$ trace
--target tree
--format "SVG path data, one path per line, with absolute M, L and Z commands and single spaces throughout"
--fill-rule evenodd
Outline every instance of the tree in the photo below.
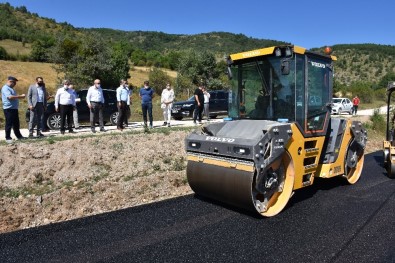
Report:
M 178 68 L 178 72 L 179 76 L 183 81 L 183 85 L 185 85 L 185 78 L 189 80 L 189 82 L 196 86 L 200 84 L 206 85 L 211 89 L 219 89 L 224 88 L 225 85 L 222 81 L 224 74 L 226 67 L 225 66 L 221 69 L 222 66 L 217 66 L 216 60 L 214 54 L 210 52 L 206 51 L 200 52 L 200 53 L 193 50 L 189 50 L 189 51 L 182 53 L 179 59 Z M 184 88 L 190 88 L 190 85 L 186 85 L 188 86 Z M 182 88 L 182 86 L 178 86 L 178 88 Z
M 192 93 L 193 95 L 194 90 L 196 89 L 196 85 L 195 85 L 186 77 L 179 74 L 177 76 L 174 91 L 175 89 L 175 93 L 178 99 L 185 99 L 189 98 Z
M 51 59 L 55 64 L 55 68 L 58 73 L 64 73 L 65 77 L 69 79 L 74 83 L 81 86 L 86 86 L 91 84 L 94 79 L 101 79 L 102 86 L 108 88 L 113 88 L 117 87 L 119 83 L 119 79 L 128 77 L 129 67 L 126 54 L 122 52 L 122 48 L 117 46 L 110 48 L 108 44 L 101 38 L 99 34 L 94 32 L 79 40 L 72 40 L 68 38 L 59 38 L 51 53 Z
M 117 86 L 117 85 L 121 79 L 127 79 L 130 77 L 129 72 L 130 68 L 127 51 L 124 47 L 123 45 L 118 43 L 114 45 L 111 49 L 111 66 L 112 70 L 110 71 L 106 77 L 104 77 L 105 81 L 109 83 L 108 87 L 113 87 Z
M 140 49 L 135 49 L 131 54 L 130 58 L 131 62 L 135 65 L 141 66 L 145 65 L 146 61 L 146 55 L 144 51 Z
M 157 51 L 148 51 L 146 54 L 147 64 L 150 65 L 157 67 L 162 67 L 161 63 L 162 55 Z
M 166 57 L 167 57 L 168 65 L 169 63 L 169 68 L 172 70 L 176 70 L 179 63 L 180 52 L 172 51 L 168 53 Z
M 154 87 L 155 92 L 160 95 L 162 92 L 163 88 L 165 88 L 167 83 L 171 83 L 171 78 L 162 70 L 158 68 L 154 67 L 149 74 L 149 76 L 150 86 Z
M 395 72 L 390 72 L 383 76 L 381 80 L 380 80 L 378 84 L 378 88 L 386 88 L 388 84 L 388 82 L 393 81 L 395 81 Z
M 357 95 L 360 98 L 361 102 L 367 103 L 371 103 L 374 97 L 374 93 L 370 85 L 370 83 L 364 82 L 352 82 L 349 88 L 352 93 L 352 95 L 353 97 Z
M 39 62 L 44 62 L 48 61 L 48 56 L 47 52 L 48 48 L 48 45 L 44 45 L 46 44 L 42 41 L 38 40 L 39 41 L 35 41 L 32 45 L 32 50 L 30 54 L 30 56 L 31 60 Z

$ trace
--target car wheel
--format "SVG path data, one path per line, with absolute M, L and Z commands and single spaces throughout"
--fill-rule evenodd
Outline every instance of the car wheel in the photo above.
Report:
M 117 126 L 117 123 L 119 112 L 115 112 L 110 115 L 110 119 L 111 125 L 115 126 L 116 124 Z
M 184 118 L 182 117 L 174 117 L 175 120 L 182 120 Z
M 61 123 L 61 118 L 60 113 L 54 113 L 50 115 L 49 116 L 47 120 L 47 126 L 51 129 L 53 130 L 60 129 Z M 64 125 L 67 126 L 67 123 Z

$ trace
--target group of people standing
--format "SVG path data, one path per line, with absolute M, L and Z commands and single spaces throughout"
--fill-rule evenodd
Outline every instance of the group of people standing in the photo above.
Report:
M 55 97 L 55 111 L 60 113 L 61 122 L 60 125 L 60 130 L 61 134 L 65 134 L 66 126 L 66 119 L 67 121 L 67 126 L 69 133 L 75 133 L 73 129 L 73 123 L 74 121 L 74 126 L 77 130 L 79 127 L 78 118 L 78 114 L 76 104 L 78 98 L 73 86 L 69 80 L 63 80 L 63 86 L 57 90 Z M 100 79 L 95 79 L 93 85 L 88 90 L 86 98 L 86 102 L 90 110 L 90 122 L 91 130 L 94 134 L 96 132 L 95 125 L 97 119 L 98 119 L 101 132 L 105 132 L 104 125 L 103 116 L 104 98 L 103 91 L 101 87 Z M 38 127 L 40 126 L 40 122 L 36 121 Z
M 28 127 L 29 131 L 29 138 L 39 137 L 37 138 L 45 137 L 42 133 L 45 127 L 44 118 L 48 99 L 51 98 L 46 89 L 43 77 L 36 77 L 36 83 L 29 86 L 27 97 L 28 106 L 30 113 L 30 118 Z M 57 90 L 55 97 L 55 111 L 60 113 L 60 133 L 64 135 L 67 127 L 69 133 L 76 133 L 73 129 L 73 121 L 75 129 L 79 129 L 78 114 L 76 103 L 79 99 L 75 90 L 71 82 L 67 79 L 62 82 L 62 87 Z M 20 124 L 18 112 L 19 100 L 26 98 L 26 94 L 18 95 L 14 88 L 18 80 L 12 76 L 8 76 L 6 84 L 2 87 L 1 91 L 5 121 L 5 136 L 8 143 L 12 142 L 11 132 L 12 128 L 18 140 L 27 139 L 23 137 L 20 131 Z M 100 79 L 95 79 L 93 85 L 88 90 L 86 98 L 86 102 L 90 110 L 90 124 L 92 133 L 96 133 L 95 124 L 98 119 L 100 132 L 105 132 L 103 117 L 103 109 L 105 100 Z M 122 79 L 119 86 L 116 91 L 118 112 L 117 129 L 122 131 L 128 123 L 128 116 L 130 115 L 131 93 L 127 80 Z M 149 120 L 149 127 L 153 129 L 152 100 L 155 94 L 154 89 L 149 86 L 149 82 L 145 80 L 144 87 L 140 88 L 139 95 L 141 103 L 144 125 L 147 129 Z M 164 121 L 164 126 L 170 127 L 171 115 L 172 106 L 175 98 L 174 91 L 168 82 L 166 88 L 162 91 L 161 100 L 161 107 L 163 111 Z M 36 137 L 34 134 L 36 129 Z
M 149 86 L 149 81 L 144 81 L 144 85 L 139 91 L 139 95 L 141 99 L 142 112 L 143 116 L 144 127 L 148 129 L 148 120 L 149 122 L 149 128 L 153 128 L 152 100 L 155 95 L 154 89 Z M 166 88 L 162 90 L 161 97 L 161 108 L 163 112 L 164 121 L 163 126 L 171 127 L 171 111 L 172 107 L 175 97 L 174 91 L 170 84 L 171 83 L 167 83 Z

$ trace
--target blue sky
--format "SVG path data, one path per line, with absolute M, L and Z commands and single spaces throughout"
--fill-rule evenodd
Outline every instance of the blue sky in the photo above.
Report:
M 191 1 L 171 0 L 132 1 L 112 0 L 80 1 L 72 0 L 63 1 L 57 0 L 11 0 L 2 2 L 7 2 L 14 6 L 25 6 L 31 12 L 36 13 L 43 17 L 53 18 L 58 22 L 67 22 L 75 27 L 94 28 L 102 27 L 130 31 L 159 31 L 171 34 L 197 34 L 218 31 L 244 34 L 249 37 L 284 41 L 307 48 L 320 47 L 328 45 L 341 44 L 369 43 L 389 45 L 395 45 L 395 0 L 361 1 L 334 0 L 328 1 L 298 0 L 294 1 L 286 0 L 281 1 L 251 0 L 240 1 L 208 0 Z

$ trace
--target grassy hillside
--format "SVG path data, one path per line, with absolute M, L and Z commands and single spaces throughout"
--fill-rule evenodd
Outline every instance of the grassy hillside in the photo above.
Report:
M 132 45 L 134 49 L 140 49 L 146 52 L 159 52 L 163 54 L 175 51 L 190 49 L 199 51 L 208 50 L 216 54 L 218 58 L 223 58 L 226 54 L 286 43 L 280 40 L 260 39 L 248 37 L 242 34 L 236 34 L 225 32 L 212 32 L 193 35 L 169 34 L 163 32 L 143 31 L 124 31 L 105 28 L 76 28 L 67 23 L 58 23 L 53 19 L 42 17 L 35 13 L 31 13 L 24 7 L 14 7 L 6 3 L 0 3 L 0 17 L 8 17 L 0 21 L 0 46 L 4 47 L 9 54 L 28 54 L 31 48 L 31 44 L 36 40 L 43 40 L 54 41 L 57 35 L 76 37 L 82 37 L 91 32 L 98 32 L 105 39 L 112 43 L 121 41 Z M 395 73 L 395 46 L 370 44 L 338 44 L 333 46 L 333 54 L 337 56 L 338 60 L 335 64 L 336 81 L 348 85 L 353 82 L 359 81 L 376 84 L 388 73 Z M 311 49 L 317 51 L 320 47 Z M 139 85 L 137 81 L 134 85 Z M 292 43 L 297 45 L 300 43 Z
M 384 75 L 395 72 L 395 46 L 370 44 L 355 44 L 351 45 L 337 45 L 333 46 L 333 53 L 338 57 L 338 61 L 335 64 L 335 74 L 336 78 L 340 83 L 349 84 L 355 81 L 360 81 L 378 83 Z
M 31 62 L 7 61 L 0 60 L 0 80 L 2 81 L 1 86 L 5 83 L 7 76 L 11 75 L 16 77 L 19 80 L 16 89 L 18 93 L 26 93 L 28 88 L 30 84 L 35 83 L 35 78 L 38 76 L 42 76 L 48 88 L 49 92 L 53 93 L 55 90 L 59 82 L 56 73 L 51 64 L 47 63 Z
M 41 17 L 35 13 L 30 13 L 24 6 L 20 7 L 14 7 L 7 3 L 0 3 L 0 17 L 8 19 L 0 19 L 0 33 L 1 39 L 13 39 L 22 42 L 31 43 L 37 40 L 41 40 L 50 39 L 59 34 L 74 36 L 80 35 L 82 33 L 67 23 L 58 23 L 53 19 Z

